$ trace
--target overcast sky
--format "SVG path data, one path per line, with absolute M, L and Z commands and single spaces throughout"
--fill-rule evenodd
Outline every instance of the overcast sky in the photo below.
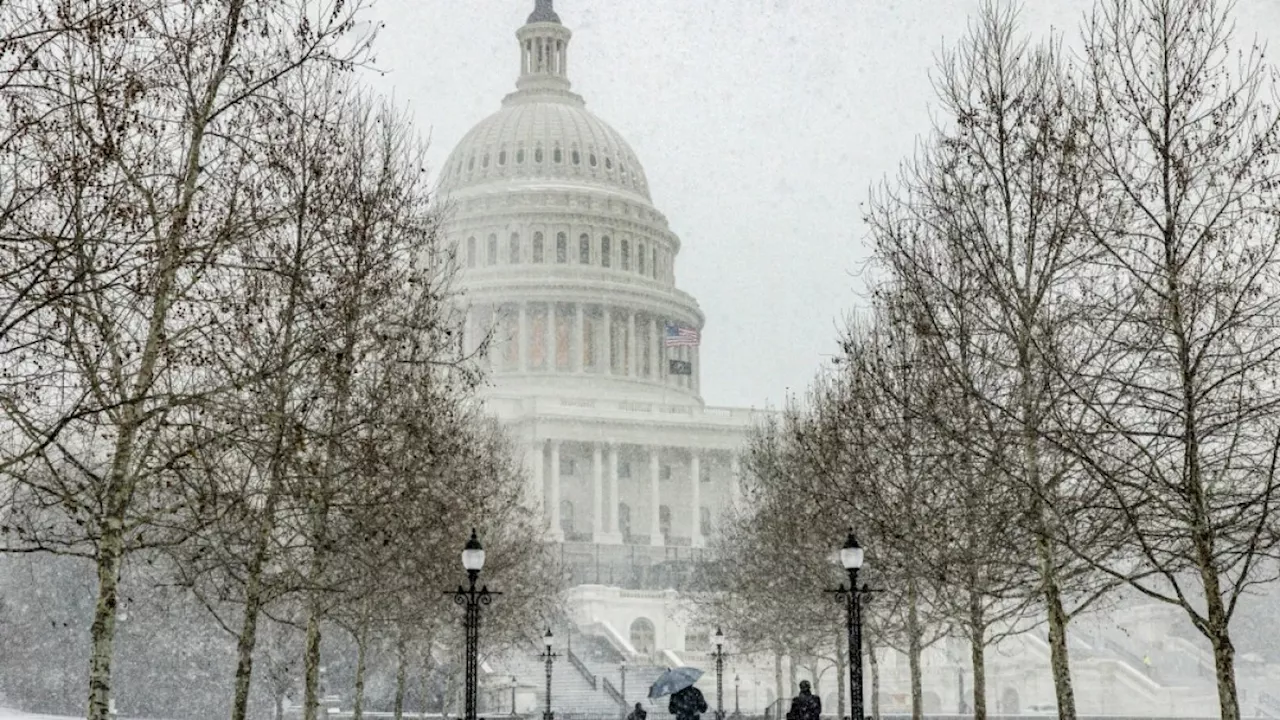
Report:
M 859 218 L 870 187 L 892 173 L 931 127 L 934 101 L 930 77 L 938 52 L 961 37 L 979 0 L 555 0 L 555 9 L 574 35 L 569 47 L 569 78 L 592 111 L 627 137 L 646 170 L 653 200 L 683 244 L 675 265 L 678 286 L 696 296 L 707 318 L 702 347 L 702 390 L 708 405 L 778 406 L 789 391 L 803 391 L 820 365 L 834 354 L 842 316 L 863 302 L 862 266 L 866 257 L 866 231 Z M 419 127 L 431 137 L 434 170 L 469 128 L 499 108 L 502 96 L 514 89 L 520 56 L 514 33 L 533 9 L 534 0 L 378 0 L 376 14 L 386 22 L 377 46 L 377 65 L 387 73 L 374 84 L 411 108 Z M 1054 27 L 1073 45 L 1089 0 L 1031 0 L 1022 10 L 1024 32 L 1038 38 Z M 1236 12 L 1238 41 L 1255 37 L 1275 48 L 1280 37 L 1280 0 L 1240 0 Z

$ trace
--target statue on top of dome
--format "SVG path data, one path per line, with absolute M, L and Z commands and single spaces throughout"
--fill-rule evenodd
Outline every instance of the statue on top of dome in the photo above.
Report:
M 553 8 L 553 0 L 536 0 L 535 9 L 527 19 L 527 23 L 544 22 L 550 22 L 560 24 L 560 19 Z

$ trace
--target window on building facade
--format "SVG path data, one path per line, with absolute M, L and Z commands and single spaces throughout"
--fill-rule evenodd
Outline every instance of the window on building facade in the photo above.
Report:
M 562 458 L 560 466 L 562 476 L 567 475 L 572 477 L 575 473 L 575 461 L 571 458 Z
M 520 242 L 518 233 L 512 233 L 509 243 L 509 258 L 508 262 L 511 264 L 520 264 Z
M 671 511 L 669 506 L 661 505 L 659 509 L 659 519 L 660 533 L 665 537 L 669 536 L 671 532 Z
M 476 238 L 473 236 L 468 238 L 466 252 L 466 261 L 468 267 L 475 267 L 477 262 L 477 251 Z
M 539 163 L 543 162 L 543 150 L 540 146 L 535 149 L 534 155 L 534 159 L 535 163 Z
M 580 164 L 580 153 L 576 148 L 572 150 L 571 155 L 572 162 L 575 166 Z
M 631 476 L 631 465 L 629 461 L 620 461 L 618 467 L 618 477 L 624 479 L 629 479 Z
M 618 525 L 620 533 L 623 537 L 624 541 L 629 541 L 631 536 L 631 511 L 629 506 L 625 503 L 619 503 L 618 508 Z
M 557 234 L 556 251 L 556 262 L 560 264 L 567 263 L 567 238 L 565 233 L 562 232 Z
M 519 148 L 516 152 L 516 164 L 523 164 L 525 156 L 523 148 Z
M 706 464 L 702 464 L 700 467 L 700 482 L 705 483 L 709 483 L 711 480 L 711 470 L 710 466 Z
M 536 232 L 533 239 L 532 256 L 532 263 L 543 263 L 543 243 L 544 241 L 542 232 Z
M 579 264 L 590 264 L 591 256 L 590 238 L 587 234 L 583 234 L 580 236 L 579 247 Z
M 651 265 L 652 277 L 657 280 L 659 276 L 658 271 L 658 251 L 655 246 L 652 250 L 652 261 Z
M 637 269 L 640 274 L 645 274 L 646 270 L 646 249 L 644 243 L 639 243 L 637 249 Z
M 507 157 L 506 149 L 499 151 L 498 158 L 498 166 L 505 166 Z
M 611 267 L 611 239 L 607 236 L 603 236 L 601 239 L 601 265 L 606 268 Z
M 704 506 L 700 508 L 700 520 L 699 524 L 700 528 L 700 536 L 707 537 L 711 536 L 712 526 L 711 509 Z
M 560 506 L 560 523 L 562 532 L 567 535 L 573 533 L 575 528 L 574 519 L 574 508 L 573 503 L 566 499 L 561 501 Z
M 671 469 L 670 465 L 664 464 L 660 466 L 660 480 L 669 480 L 671 477 Z
M 626 271 L 630 270 L 630 251 L 629 241 L 623 238 L 620 242 L 620 254 L 621 270 Z
M 487 265 L 496 265 L 498 261 L 498 247 L 496 234 L 492 234 L 488 237 L 487 250 Z
M 558 164 L 562 162 L 562 152 L 561 148 L 557 146 L 554 150 L 553 156 L 554 162 Z

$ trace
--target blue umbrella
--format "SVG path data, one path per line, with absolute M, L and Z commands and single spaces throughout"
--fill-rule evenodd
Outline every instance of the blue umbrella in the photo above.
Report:
M 694 685 L 703 674 L 701 669 L 685 666 L 669 669 L 653 683 L 648 694 L 649 699 L 653 699 L 674 693 Z

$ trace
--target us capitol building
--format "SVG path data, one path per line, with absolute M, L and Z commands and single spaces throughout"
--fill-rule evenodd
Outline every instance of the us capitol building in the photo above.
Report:
M 492 365 L 485 401 L 523 445 L 534 499 L 546 520 L 548 536 L 572 574 L 567 608 L 574 627 L 555 630 L 562 639 L 553 690 L 556 713 L 614 713 L 645 697 L 649 683 L 665 667 L 688 664 L 708 670 L 699 684 L 715 711 L 714 664 L 708 656 L 712 629 L 699 624 L 687 601 L 690 593 L 714 589 L 714 580 L 698 569 L 722 512 L 738 499 L 739 453 L 759 415 L 755 410 L 707 407 L 699 394 L 701 332 L 706 320 L 693 296 L 676 286 L 675 265 L 682 243 L 652 201 L 647 177 L 636 153 L 618 132 L 587 110 L 583 98 L 572 91 L 568 73 L 571 34 L 548 0 L 540 0 L 516 35 L 520 50 L 516 90 L 503 98 L 501 108 L 468 131 L 441 168 L 440 195 L 453 206 L 446 239 L 456 244 L 463 267 L 460 282 L 469 304 L 463 340 L 470 352 L 490 337 L 483 361 Z M 1088 639 L 1071 652 L 1078 687 L 1098 682 L 1110 689 L 1093 709 L 1082 692 L 1081 712 L 1130 712 L 1134 703 L 1172 716 L 1196 704 L 1186 692 L 1167 687 L 1114 652 L 1090 655 Z M 1030 632 L 988 651 L 988 690 L 992 708 L 1012 715 L 1053 697 L 1046 642 Z M 490 712 L 537 712 L 542 708 L 543 666 L 531 656 L 489 661 L 482 681 Z M 795 690 L 778 686 L 773 656 L 730 659 L 725 676 L 726 711 L 756 712 Z M 955 712 L 965 692 L 968 648 L 936 646 L 925 653 L 926 712 Z M 909 710 L 906 659 L 886 650 L 880 660 L 881 710 Z M 834 672 L 800 668 L 797 675 L 812 678 L 829 714 L 836 711 Z M 665 707 L 645 706 L 665 718 Z

